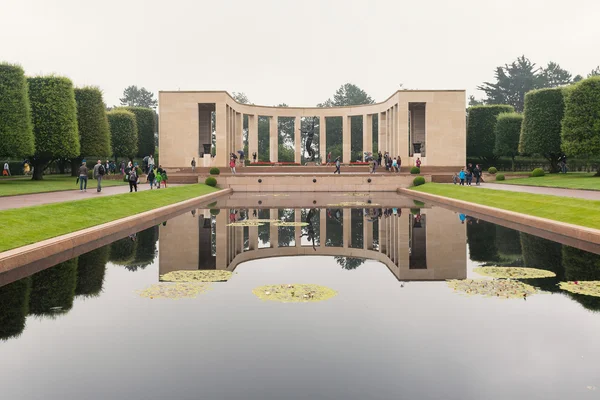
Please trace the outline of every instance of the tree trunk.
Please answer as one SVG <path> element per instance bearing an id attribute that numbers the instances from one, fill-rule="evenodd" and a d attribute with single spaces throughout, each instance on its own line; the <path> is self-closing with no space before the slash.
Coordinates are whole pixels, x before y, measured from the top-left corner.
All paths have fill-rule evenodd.
<path id="1" fill-rule="evenodd" d="M 71 176 L 73 177 L 77 177 L 78 175 L 79 166 L 82 164 L 82 158 L 74 158 L 76 159 L 71 159 L 70 163 L 71 165 Z"/>
<path id="2" fill-rule="evenodd" d="M 66 160 L 62 159 L 60 160 L 58 160 L 57 163 L 59 170 L 59 174 L 65 174 L 65 166 L 67 162 Z"/>
<path id="3" fill-rule="evenodd" d="M 45 168 L 47 164 L 47 162 L 43 162 L 39 160 L 37 160 L 32 162 L 33 170 L 32 176 L 32 180 L 43 180 L 43 173 Z"/>

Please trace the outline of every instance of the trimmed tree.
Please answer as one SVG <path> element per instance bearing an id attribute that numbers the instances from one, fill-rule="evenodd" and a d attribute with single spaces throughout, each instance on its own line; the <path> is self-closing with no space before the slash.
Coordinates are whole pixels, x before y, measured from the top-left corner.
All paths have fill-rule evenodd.
<path id="1" fill-rule="evenodd" d="M 77 109 L 73 85 L 69 78 L 56 76 L 43 76 L 39 77 L 28 78 L 29 94 L 33 127 L 35 138 L 35 154 L 30 158 L 34 168 L 32 180 L 43 180 L 43 171 L 52 160 L 60 158 L 70 159 L 80 154 L 80 147 L 77 123 Z"/>
<path id="2" fill-rule="evenodd" d="M 133 113 L 136 117 L 138 141 L 138 149 L 137 154 L 140 158 L 154 154 L 155 144 L 155 112 L 151 108 L 137 107 L 124 107 L 122 108 Z"/>
<path id="3" fill-rule="evenodd" d="M 126 157 L 133 158 L 137 153 L 137 125 L 135 115 L 131 112 L 121 109 L 117 109 L 107 113 L 110 128 L 111 136 L 112 151 L 116 162 L 118 162 L 118 157 Z"/>
<path id="4" fill-rule="evenodd" d="M 562 121 L 562 148 L 565 154 L 582 157 L 596 157 L 600 156 L 600 76 L 595 76 L 581 81 L 565 92 L 565 108 L 564 117 Z M 595 175 L 600 177 L 600 168 Z"/>
<path id="5" fill-rule="evenodd" d="M 29 310 L 29 300 L 31 288 L 31 279 L 28 277 L 0 287 L 0 319 L 0 341 L 19 336 L 23 331 L 26 324 L 26 320 Z"/>
<path id="6" fill-rule="evenodd" d="M 519 152 L 523 154 L 534 154 L 541 155 L 549 161 L 551 168 L 551 172 L 559 172 L 558 159 L 561 154 L 561 123 L 564 112 L 564 97 L 563 93 L 564 89 L 558 88 L 529 91 L 525 96 L 523 120 L 521 127 L 521 133 L 519 143 Z"/>
<path id="7" fill-rule="evenodd" d="M 77 282 L 77 267 L 78 259 L 74 258 L 50 268 L 41 271 L 35 274 L 31 277 L 32 285 L 29 308 L 29 313 L 34 315 L 55 317 L 58 314 L 66 313 L 72 308 Z"/>
<path id="8" fill-rule="evenodd" d="M 80 145 L 80 155 L 71 159 L 71 168 L 72 176 L 77 176 L 78 172 L 77 168 L 85 157 L 95 156 L 106 157 L 111 154 L 110 137 L 110 130 L 101 91 L 98 87 L 84 87 L 75 89 L 75 96 L 77 107 L 77 117 Z"/>
<path id="9" fill-rule="evenodd" d="M 27 82 L 22 67 L 0 62 L 0 156 L 5 157 L 18 157 L 30 155 L 35 152 L 34 139 L 31 120 L 30 107 Z"/>
<path id="10" fill-rule="evenodd" d="M 99 296 L 102 291 L 104 280 L 106 265 L 109 259 L 110 251 L 110 245 L 107 245 L 94 250 L 79 256 L 78 259 L 78 264 L 77 283 L 75 293 L 77 296 L 88 297 L 94 297 Z"/>
<path id="11" fill-rule="evenodd" d="M 495 130 L 495 139 L 494 154 L 497 156 L 507 156 L 512 158 L 512 168 L 514 172 L 514 159 L 518 153 L 519 142 L 523 117 L 521 114 L 515 113 L 502 113 L 497 116 L 497 120 Z"/>
<path id="12" fill-rule="evenodd" d="M 492 161 L 498 158 L 494 155 L 495 137 L 495 128 L 498 114 L 505 113 L 514 112 L 513 106 L 508 105 L 487 105 L 483 106 L 476 106 L 468 108 L 467 131 L 467 153 L 468 157 L 478 157 L 484 161 Z"/>

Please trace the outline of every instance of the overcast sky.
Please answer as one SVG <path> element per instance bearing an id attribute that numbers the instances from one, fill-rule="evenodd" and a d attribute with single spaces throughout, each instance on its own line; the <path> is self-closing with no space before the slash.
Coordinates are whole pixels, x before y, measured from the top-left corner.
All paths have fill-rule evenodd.
<path id="1" fill-rule="evenodd" d="M 244 92 L 254 104 L 272 105 L 283 102 L 293 106 L 312 106 L 329 98 L 342 83 L 356 83 L 377 101 L 384 100 L 402 85 L 411 89 L 464 89 L 478 97 L 483 96 L 475 87 L 485 80 L 492 80 L 495 67 L 524 54 L 539 65 L 553 60 L 574 74 L 585 75 L 600 63 L 598 40 L 600 36 L 600 0 L 505 0 L 497 2 L 485 0 L 431 0 L 425 1 L 385 0 L 210 0 L 106 0 L 99 2 L 80 0 L 0 0 L 0 60 L 21 64 L 28 75 L 56 73 L 70 77 L 76 86 L 95 85 L 103 89 L 107 105 L 115 105 L 127 85 L 143 86 L 156 93 L 160 90 L 222 90 Z"/>

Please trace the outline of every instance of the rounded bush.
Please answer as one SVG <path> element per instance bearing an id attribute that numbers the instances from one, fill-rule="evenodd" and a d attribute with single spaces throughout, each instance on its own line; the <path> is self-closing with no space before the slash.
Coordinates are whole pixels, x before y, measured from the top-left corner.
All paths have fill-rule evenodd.
<path id="1" fill-rule="evenodd" d="M 419 186 L 425 184 L 425 178 L 421 176 L 418 176 L 414 178 L 413 183 L 414 186 Z"/>
<path id="2" fill-rule="evenodd" d="M 541 168 L 537 168 L 533 170 L 530 176 L 533 177 L 540 177 L 545 175 L 545 173 L 543 169 Z"/>
<path id="3" fill-rule="evenodd" d="M 212 167 L 211 169 L 210 167 L 209 173 L 212 175 L 219 175 L 220 173 L 220 169 L 216 167 Z"/>
<path id="4" fill-rule="evenodd" d="M 411 214 L 415 215 L 419 215 L 421 212 L 420 208 L 410 208 L 410 210 Z"/>
<path id="5" fill-rule="evenodd" d="M 496 181 L 504 181 L 505 179 L 505 178 L 504 174 L 499 174 L 497 175 L 496 176 Z"/>
<path id="6" fill-rule="evenodd" d="M 411 174 L 419 174 L 420 172 L 420 168 L 418 167 L 412 167 L 410 171 Z"/>
<path id="7" fill-rule="evenodd" d="M 217 185 L 217 180 L 213 177 L 207 177 L 205 181 L 205 184 L 209 186 L 214 187 Z"/>
<path id="8" fill-rule="evenodd" d="M 491 174 L 496 174 L 498 171 L 496 167 L 491 167 L 488 169 L 488 173 Z"/>
<path id="9" fill-rule="evenodd" d="M 219 215 L 220 211 L 219 209 L 210 209 L 210 214 L 214 216 Z"/>

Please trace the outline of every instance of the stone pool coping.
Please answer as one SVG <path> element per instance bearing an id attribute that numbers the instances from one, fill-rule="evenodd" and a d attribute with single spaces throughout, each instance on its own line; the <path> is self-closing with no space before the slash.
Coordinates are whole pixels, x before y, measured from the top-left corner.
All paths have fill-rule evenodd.
<path id="1" fill-rule="evenodd" d="M 474 216 L 482 215 L 484 220 L 529 233 L 588 251 L 598 252 L 600 248 L 600 230 L 573 224 L 543 218 L 464 201 L 428 193 L 419 192 L 404 188 L 399 188 L 398 193 L 423 201 L 432 202 Z"/>
<path id="2" fill-rule="evenodd" d="M 157 225 L 178 214 L 192 208 L 200 203 L 232 193 L 232 189 L 223 189 L 218 191 L 147 211 L 134 215 L 91 227 L 31 244 L 8 250 L 0 253 L 0 285 L 19 279 L 30 275 L 49 266 L 68 260 L 141 230 Z M 17 269 L 21 271 L 15 276 L 5 277 L 4 273 Z"/>

